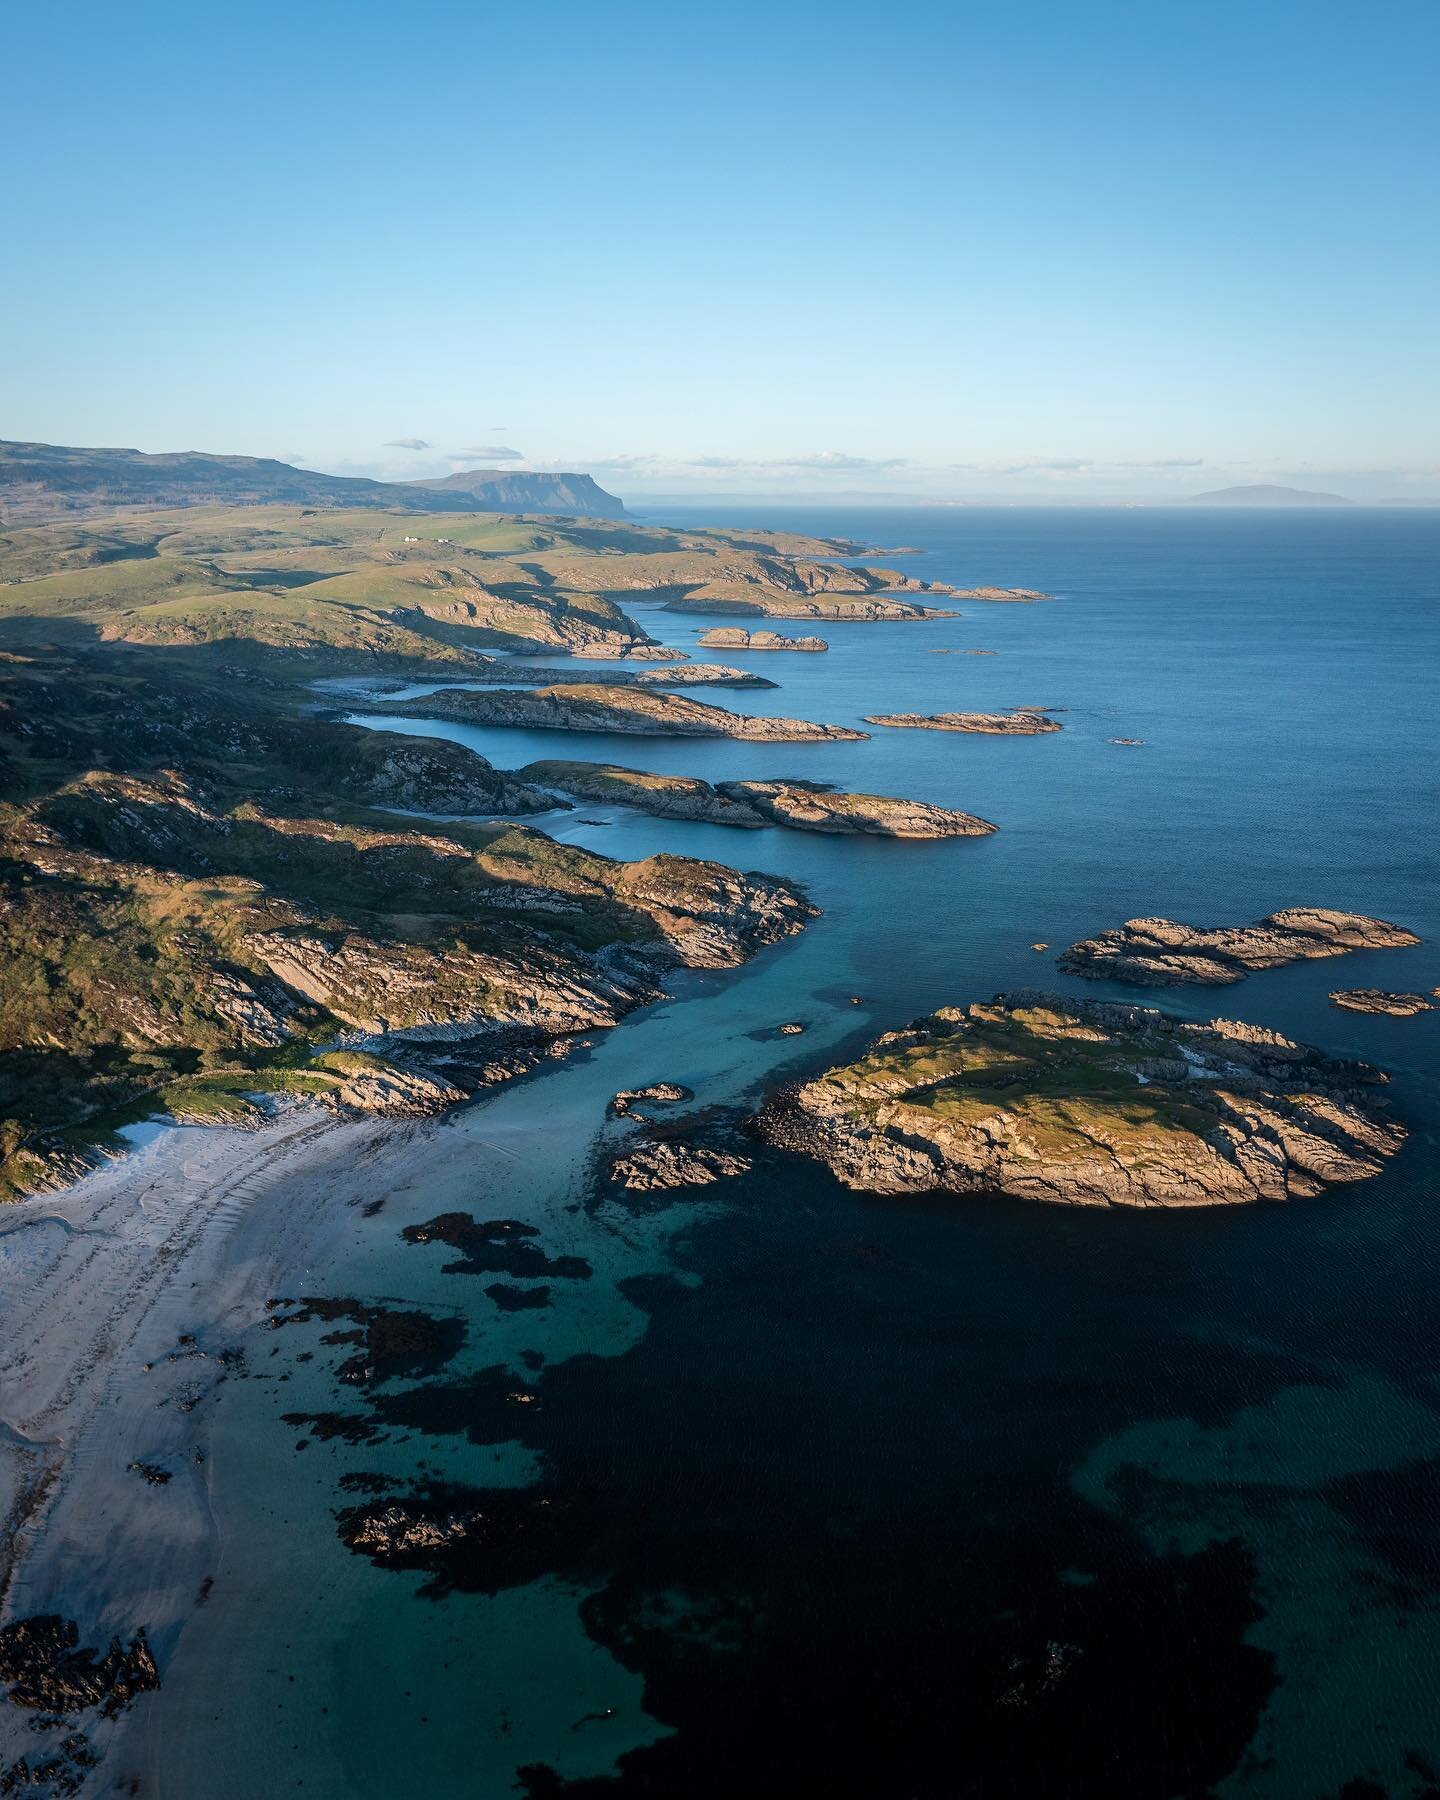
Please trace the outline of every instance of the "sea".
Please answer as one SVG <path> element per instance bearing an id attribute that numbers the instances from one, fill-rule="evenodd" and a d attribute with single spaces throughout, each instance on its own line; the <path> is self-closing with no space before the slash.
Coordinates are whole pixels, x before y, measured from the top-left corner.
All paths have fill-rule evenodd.
<path id="1" fill-rule="evenodd" d="M 187 1800 L 560 1797 L 1135 1800 L 1435 1800 L 1440 1791 L 1440 1011 L 1405 1020 L 1337 1011 L 1334 986 L 1439 987 L 1440 510 L 848 509 L 702 504 L 639 515 L 658 524 L 799 530 L 918 550 L 894 565 L 933 581 L 1043 589 L 1037 604 L 953 602 L 960 616 L 924 623 L 773 625 L 825 635 L 827 655 L 727 653 L 779 687 L 695 694 L 735 709 L 858 725 L 867 712 L 1052 708 L 1060 733 L 1016 739 L 875 728 L 868 742 L 799 744 L 595 737 L 387 719 L 384 728 L 455 739 L 504 767 L 558 755 L 720 778 L 793 776 L 963 808 L 999 826 L 989 837 L 921 843 L 726 829 L 585 803 L 537 822 L 557 837 L 621 859 L 672 851 L 792 878 L 822 911 L 806 931 L 737 971 L 680 975 L 672 995 L 544 1072 L 403 1134 L 383 1152 L 383 1203 L 349 1210 L 314 1291 L 459 1321 L 464 1344 L 438 1372 L 383 1384 L 367 1436 L 322 1423 L 376 1404 L 344 1383 L 323 1322 L 255 1334 L 215 1413 L 209 1480 L 219 1552 L 213 1593 L 168 1651 L 162 1692 L 143 1698 L 144 1792 Z M 744 1106 L 926 1012 L 1023 987 L 1147 1002 L 1191 1018 L 1238 1017 L 1384 1068 L 1411 1139 L 1380 1178 L 1294 1203 L 1175 1212 L 1072 1209 L 981 1198 L 868 1197 L 777 1151 L 737 1181 L 680 1193 L 628 1196 L 606 1178 L 610 1096 L 656 1079 L 685 1083 L 700 1105 Z M 1071 942 L 1140 914 L 1233 925 L 1294 904 L 1353 909 L 1411 926 L 1423 944 L 1259 973 L 1235 988 L 1144 990 L 1059 975 L 1053 957 Z M 461 1486 L 542 1496 L 572 1523 L 496 1588 L 379 1568 L 341 1541 L 336 1515 L 392 1482 L 396 1493 Z M 454 1248 L 406 1240 L 403 1229 L 451 1212 L 530 1226 L 540 1273 L 476 1272 Z M 688 650 L 711 623 L 635 595 L 624 603 L 656 638 Z"/>

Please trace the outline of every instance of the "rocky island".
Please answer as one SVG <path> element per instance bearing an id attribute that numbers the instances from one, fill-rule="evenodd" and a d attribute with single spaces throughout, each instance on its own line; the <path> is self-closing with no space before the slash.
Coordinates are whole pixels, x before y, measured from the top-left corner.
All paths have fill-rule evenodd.
<path id="1" fill-rule="evenodd" d="M 776 632 L 765 630 L 752 631 L 742 628 L 711 628 L 700 635 L 698 641 L 701 646 L 709 648 L 744 649 L 759 651 L 786 651 L 812 653 L 828 652 L 829 646 L 824 639 L 814 636 L 788 637 Z"/>
<path id="2" fill-rule="evenodd" d="M 860 741 L 869 734 L 847 728 L 782 717 L 747 716 L 671 694 L 587 682 L 555 685 L 533 690 L 474 691 L 454 690 L 413 700 L 382 702 L 367 710 L 447 719 L 469 724 L 592 732 L 617 732 L 635 735 L 724 737 L 755 741 Z"/>
<path id="3" fill-rule="evenodd" d="M 921 729 L 991 735 L 1039 735 L 1059 732 L 1063 727 L 1039 711 L 1017 709 L 1004 713 L 948 712 L 928 715 L 909 713 L 865 716 L 865 723 L 900 729 Z"/>
<path id="4" fill-rule="evenodd" d="M 822 784 L 797 780 L 705 782 L 701 778 L 661 774 L 610 764 L 548 760 L 526 765 L 513 779 L 529 788 L 554 788 L 580 799 L 629 805 L 656 815 L 747 828 L 775 825 L 823 833 L 929 839 L 990 834 L 997 827 L 972 815 L 927 803 L 875 795 L 833 791 Z"/>
<path id="5" fill-rule="evenodd" d="M 757 1128 L 769 1142 L 823 1161 L 845 1186 L 885 1194 L 938 1192 L 997 1195 L 1074 1205 L 1195 1206 L 1297 1198 L 1377 1175 L 1406 1135 L 1374 1097 L 1385 1077 L 1365 1064 L 1337 1061 L 1270 1031 L 1232 1021 L 1188 1022 L 1143 1007 L 1070 1000 L 1026 989 L 977 1005 L 948 1008 L 878 1039 L 864 1056 L 774 1098 L 760 1116 Z"/>
<path id="6" fill-rule="evenodd" d="M 1242 980 L 1251 972 L 1283 966 L 1297 961 L 1331 957 L 1357 950 L 1416 946 L 1421 940 L 1407 928 L 1359 914 L 1305 906 L 1280 910 L 1250 925 L 1201 929 L 1163 918 L 1138 918 L 1070 946 L 1057 961 L 1063 971 L 1097 979 L 1110 978 L 1141 985 L 1228 985 Z"/>
<path id="7" fill-rule="evenodd" d="M 1393 992 L 1369 988 L 1332 991 L 1328 996 L 1331 1004 L 1340 1009 L 1354 1012 L 1401 1018 L 1411 1017 L 1434 1010 L 1434 1002 L 1420 994 L 1405 992 Z"/>

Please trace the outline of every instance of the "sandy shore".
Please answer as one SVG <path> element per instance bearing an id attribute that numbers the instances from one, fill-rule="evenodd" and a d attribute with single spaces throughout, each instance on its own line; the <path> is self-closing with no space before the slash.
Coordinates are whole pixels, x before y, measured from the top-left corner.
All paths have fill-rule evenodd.
<path id="1" fill-rule="evenodd" d="M 99 1169 L 68 1191 L 0 1210 L 0 1623 L 48 1612 L 75 1619 L 83 1646 L 145 1629 L 161 1664 L 203 1580 L 214 1548 L 206 1452 L 207 1429 L 231 1342 L 262 1313 L 266 1297 L 303 1288 L 342 1210 L 384 1191 L 392 1163 L 376 1153 L 417 1127 L 298 1109 L 257 1131 L 171 1128 L 131 1155 Z M 54 1756 L 56 1734 L 36 1731 L 34 1713 L 0 1705 L 0 1771 L 20 1756 Z M 130 1466 L 138 1462 L 166 1470 L 163 1534 L 150 1526 L 160 1493 Z M 82 1721 L 101 1760 L 123 1725 Z"/>

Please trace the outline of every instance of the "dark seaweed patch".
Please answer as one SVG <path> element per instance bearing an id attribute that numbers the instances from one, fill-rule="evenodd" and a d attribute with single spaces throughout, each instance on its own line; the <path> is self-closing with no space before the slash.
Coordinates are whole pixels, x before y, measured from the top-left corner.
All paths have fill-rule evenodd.
<path id="1" fill-rule="evenodd" d="M 400 1234 L 407 1243 L 418 1245 L 439 1242 L 462 1252 L 462 1259 L 442 1265 L 444 1274 L 502 1274 L 521 1279 L 586 1279 L 593 1273 L 590 1263 L 577 1256 L 549 1257 L 539 1246 L 527 1241 L 539 1235 L 537 1228 L 514 1220 L 476 1221 L 471 1214 L 451 1212 L 424 1223 L 405 1227 Z"/>

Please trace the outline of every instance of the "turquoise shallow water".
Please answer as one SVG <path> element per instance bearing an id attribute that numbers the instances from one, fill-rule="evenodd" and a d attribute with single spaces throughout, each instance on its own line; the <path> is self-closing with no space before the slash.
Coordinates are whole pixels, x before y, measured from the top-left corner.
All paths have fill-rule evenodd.
<path id="1" fill-rule="evenodd" d="M 684 978 L 674 1002 L 633 1018 L 574 1063 L 411 1134 L 383 1211 L 348 1223 L 324 1291 L 422 1305 L 465 1321 L 465 1350 L 433 1383 L 390 1385 L 434 1400 L 361 1446 L 307 1435 L 280 1413 L 353 1406 L 314 1327 L 288 1328 L 264 1379 L 235 1385 L 218 1413 L 214 1486 L 227 1567 L 145 1729 L 162 1793 L 316 1795 L 686 1794 L 1423 1796 L 1440 1783 L 1440 1329 L 1435 1322 L 1440 1015 L 1402 1022 L 1340 1013 L 1326 1003 L 1333 985 L 1440 985 L 1435 815 L 1440 514 L 710 510 L 666 522 L 779 525 L 924 547 L 904 568 L 931 579 L 1047 589 L 1044 605 L 957 604 L 964 616 L 928 625 L 824 625 L 828 655 L 743 657 L 780 688 L 707 695 L 730 707 L 855 724 L 869 711 L 1056 706 L 1060 735 L 1016 741 L 876 729 L 869 743 L 788 746 L 527 733 L 394 721 L 471 744 L 502 767 L 559 754 L 718 777 L 799 775 L 963 807 L 998 823 L 994 837 L 922 845 L 724 830 L 586 805 L 541 824 L 616 857 L 673 849 L 794 876 L 824 910 L 809 932 L 735 975 Z M 1195 1017 L 1223 1011 L 1386 1066 L 1413 1140 L 1379 1181 L 1290 1208 L 1135 1218 L 986 1203 L 879 1202 L 844 1193 L 819 1173 L 771 1163 L 700 1203 L 622 1208 L 594 1170 L 606 1099 L 618 1087 L 667 1076 L 727 1102 L 925 1010 L 1037 981 L 1097 995 L 1126 989 L 1063 980 L 1039 953 L 1139 913 L 1226 924 L 1300 902 L 1355 908 L 1411 925 L 1424 945 L 1266 973 L 1232 990 L 1139 995 Z M 584 1546 L 502 1593 L 419 1597 L 419 1577 L 378 1572 L 335 1538 L 340 1477 L 359 1472 L 553 1489 L 594 1514 Z M 584 1257 L 589 1276 L 551 1281 L 547 1307 L 506 1313 L 438 1247 L 405 1244 L 401 1227 L 455 1209 L 536 1224 L 547 1254 Z M 656 636 L 688 648 L 707 623 L 639 602 L 632 609 Z M 496 1403 L 492 1368 L 534 1400 Z M 796 1041 L 766 1035 L 791 1017 L 811 1027 Z"/>

